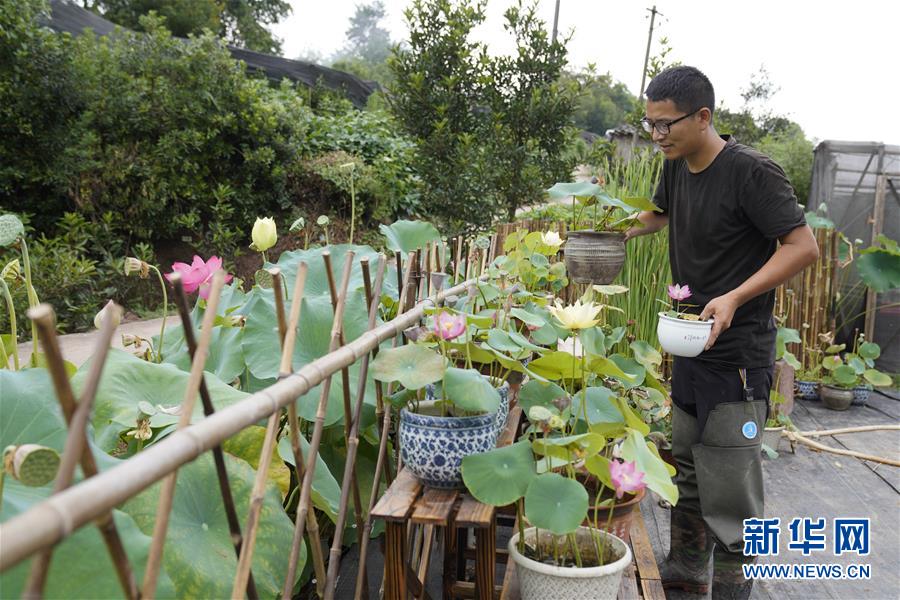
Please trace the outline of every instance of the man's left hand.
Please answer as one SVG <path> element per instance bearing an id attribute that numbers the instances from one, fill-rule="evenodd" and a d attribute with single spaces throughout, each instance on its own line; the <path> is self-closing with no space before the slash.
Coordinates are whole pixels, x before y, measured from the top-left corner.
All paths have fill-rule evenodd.
<path id="1" fill-rule="evenodd" d="M 731 294 L 725 294 L 711 300 L 704 308 L 700 316 L 700 320 L 706 320 L 710 318 L 714 318 L 713 324 L 710 336 L 705 346 L 705 350 L 711 349 L 721 334 L 730 327 L 735 312 L 739 306 L 738 300 Z"/>

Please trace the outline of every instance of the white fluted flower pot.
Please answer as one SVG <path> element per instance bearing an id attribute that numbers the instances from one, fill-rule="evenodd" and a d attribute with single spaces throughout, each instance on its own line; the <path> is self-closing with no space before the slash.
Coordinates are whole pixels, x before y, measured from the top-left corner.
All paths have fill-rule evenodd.
<path id="1" fill-rule="evenodd" d="M 533 560 L 519 553 L 517 546 L 519 536 L 518 532 L 510 539 L 508 547 L 509 553 L 516 566 L 521 596 L 522 600 L 616 600 L 624 570 L 631 563 L 632 555 L 628 545 L 616 536 L 602 532 L 596 533 L 611 543 L 616 560 L 606 565 L 584 568 L 555 566 Z M 590 528 L 580 527 L 575 534 L 580 547 L 590 547 Z M 534 527 L 525 530 L 526 541 L 533 541 L 535 533 Z M 541 538 L 550 537 L 550 533 L 542 530 Z"/>

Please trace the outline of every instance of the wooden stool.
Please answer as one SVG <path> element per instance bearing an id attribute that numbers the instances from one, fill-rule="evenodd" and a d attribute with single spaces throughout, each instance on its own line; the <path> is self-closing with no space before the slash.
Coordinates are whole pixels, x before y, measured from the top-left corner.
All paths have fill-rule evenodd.
<path id="1" fill-rule="evenodd" d="M 373 509 L 371 517 L 383 519 L 386 525 L 385 546 L 384 599 L 389 600 L 406 600 L 408 593 L 417 598 L 429 598 L 424 586 L 435 534 L 440 534 L 444 544 L 443 585 L 443 598 L 477 598 L 481 600 L 492 600 L 499 595 L 500 589 L 494 582 L 495 567 L 498 553 L 496 546 L 496 507 L 481 503 L 464 491 L 426 488 L 406 469 L 401 469 L 394 481 Z M 520 407 L 513 405 L 510 409 L 506 427 L 498 438 L 497 447 L 506 446 L 515 440 L 522 412 Z M 475 560 L 475 582 L 465 581 L 467 562 L 470 556 Z M 468 546 L 468 532 L 474 530 L 475 543 L 474 554 Z"/>

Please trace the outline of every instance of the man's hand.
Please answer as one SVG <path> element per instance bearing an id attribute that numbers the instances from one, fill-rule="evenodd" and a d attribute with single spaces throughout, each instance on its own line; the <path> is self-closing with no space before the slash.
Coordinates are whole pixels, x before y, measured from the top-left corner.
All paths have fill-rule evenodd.
<path id="1" fill-rule="evenodd" d="M 644 226 L 636 226 L 629 229 L 625 232 L 625 242 L 639 236 L 655 233 L 665 227 L 668 223 L 668 216 L 664 214 L 651 211 L 643 211 L 638 215 L 637 220 Z"/>
<path id="2" fill-rule="evenodd" d="M 710 336 L 705 346 L 705 350 L 711 349 L 720 335 L 729 328 L 735 313 L 740 304 L 736 296 L 730 293 L 712 299 L 704 308 L 700 316 L 700 320 L 703 321 L 713 316 L 714 320 Z"/>

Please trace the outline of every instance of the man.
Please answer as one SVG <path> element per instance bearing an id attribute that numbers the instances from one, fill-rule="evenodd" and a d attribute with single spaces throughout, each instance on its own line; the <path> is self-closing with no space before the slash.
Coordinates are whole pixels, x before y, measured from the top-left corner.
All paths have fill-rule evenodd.
<path id="1" fill-rule="evenodd" d="M 763 517 L 763 493 L 760 455 L 761 435 L 767 416 L 774 358 L 776 329 L 773 320 L 774 288 L 817 260 L 819 250 L 783 170 L 769 158 L 726 137 L 719 137 L 713 125 L 714 89 L 707 77 L 696 68 L 683 66 L 666 69 L 651 81 L 646 91 L 646 117 L 641 121 L 666 158 L 654 201 L 661 212 L 643 211 L 638 218 L 644 226 L 631 229 L 625 239 L 652 233 L 668 225 L 673 282 L 689 285 L 701 318 L 715 320 L 705 350 L 696 358 L 675 357 L 672 381 L 673 417 L 673 451 L 678 471 L 679 504 L 671 509 L 671 551 L 661 570 L 663 585 L 705 594 L 709 585 L 709 557 L 714 554 L 712 598 L 749 598 L 753 580 L 744 579 L 741 565 L 754 557 L 743 557 L 743 519 Z"/>

